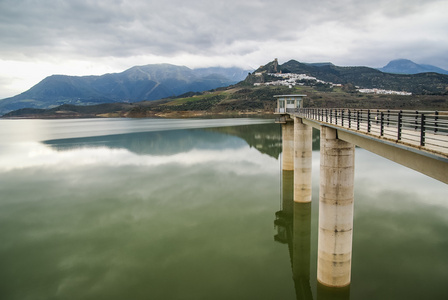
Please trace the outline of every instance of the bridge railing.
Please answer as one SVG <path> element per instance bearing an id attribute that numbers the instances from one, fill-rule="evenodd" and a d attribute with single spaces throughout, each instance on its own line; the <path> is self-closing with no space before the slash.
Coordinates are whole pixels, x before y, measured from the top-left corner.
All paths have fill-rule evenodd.
<path id="1" fill-rule="evenodd" d="M 299 116 L 352 129 L 369 134 L 392 139 L 398 141 L 429 148 L 442 148 L 445 153 L 448 149 L 448 111 L 419 111 L 401 110 L 357 109 L 301 108 L 287 111 Z"/>

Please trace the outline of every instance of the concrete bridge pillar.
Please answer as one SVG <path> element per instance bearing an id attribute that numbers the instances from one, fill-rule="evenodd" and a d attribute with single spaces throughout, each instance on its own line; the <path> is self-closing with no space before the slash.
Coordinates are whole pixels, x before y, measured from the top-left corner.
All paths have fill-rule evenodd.
<path id="1" fill-rule="evenodd" d="M 319 217 L 318 256 L 318 263 L 317 278 L 320 283 L 326 286 L 333 287 L 343 287 L 350 284 L 351 270 L 352 237 L 353 223 L 354 193 L 354 145 L 337 139 L 337 130 L 323 126 L 321 127 L 320 148 L 321 157 L 320 176 Z"/>
<path id="2" fill-rule="evenodd" d="M 312 180 L 311 176 L 312 164 L 312 127 L 307 125 L 303 124 L 301 118 L 294 118 L 294 202 L 305 203 L 311 202 L 311 188 Z"/>
<path id="3" fill-rule="evenodd" d="M 283 124 L 282 125 L 282 169 L 285 171 L 293 171 L 294 169 L 294 123 L 290 121 L 287 122 Z"/>

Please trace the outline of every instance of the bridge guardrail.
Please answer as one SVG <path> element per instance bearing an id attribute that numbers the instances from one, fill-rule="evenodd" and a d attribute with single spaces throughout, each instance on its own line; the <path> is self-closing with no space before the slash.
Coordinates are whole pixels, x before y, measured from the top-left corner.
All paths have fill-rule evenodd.
<path id="1" fill-rule="evenodd" d="M 416 111 L 404 110 L 352 109 L 338 108 L 332 109 L 328 108 L 300 108 L 288 110 L 288 113 L 294 113 L 295 115 L 356 130 L 362 132 L 420 146 L 440 150 L 446 154 L 448 150 L 448 111 Z"/>

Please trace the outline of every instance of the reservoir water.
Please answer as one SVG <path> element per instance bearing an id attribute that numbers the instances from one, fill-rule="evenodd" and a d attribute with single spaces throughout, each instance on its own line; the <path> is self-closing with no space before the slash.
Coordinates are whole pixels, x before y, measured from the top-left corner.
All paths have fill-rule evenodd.
<path id="1" fill-rule="evenodd" d="M 83 119 L 79 120 L 0 120 L 0 300 L 46 299 L 333 299 L 448 299 L 448 189 L 447 185 L 358 148 L 355 155 L 355 205 L 353 243 L 352 284 L 345 292 L 323 289 L 316 281 L 319 184 L 319 151 L 318 131 L 314 132 L 313 155 L 313 200 L 305 215 L 294 215 L 305 220 L 292 239 L 289 229 L 278 222 L 278 212 L 284 210 L 292 181 L 281 169 L 281 127 L 267 119 Z M 297 238 L 308 243 L 304 251 L 291 251 Z M 304 273 L 293 268 L 292 261 L 302 262 Z M 301 231 L 308 237 L 303 240 L 296 234 Z"/>

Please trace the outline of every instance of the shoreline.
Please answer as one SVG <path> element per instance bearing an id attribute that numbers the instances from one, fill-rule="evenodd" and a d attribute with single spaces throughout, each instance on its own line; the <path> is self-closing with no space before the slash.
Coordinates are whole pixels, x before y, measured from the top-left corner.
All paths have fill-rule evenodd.
<path id="1" fill-rule="evenodd" d="M 48 115 L 43 115 L 33 114 L 21 116 L 16 116 L 6 117 L 0 116 L 0 119 L 9 120 L 29 120 L 36 119 L 49 120 L 68 119 L 107 118 L 150 118 L 179 119 L 196 118 L 232 118 L 255 117 L 274 119 L 275 117 L 274 113 L 265 111 L 249 112 L 236 112 L 232 113 L 224 112 L 219 113 L 215 112 L 197 111 L 176 111 L 155 113 L 150 111 L 146 113 L 120 113 L 88 114 L 84 114 L 64 112 Z"/>

